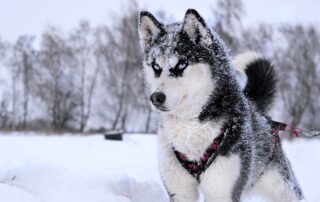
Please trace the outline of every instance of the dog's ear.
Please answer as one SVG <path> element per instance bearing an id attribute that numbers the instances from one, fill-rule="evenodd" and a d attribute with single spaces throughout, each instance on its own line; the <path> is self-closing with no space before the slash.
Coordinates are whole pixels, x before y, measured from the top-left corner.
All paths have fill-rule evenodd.
<path id="1" fill-rule="evenodd" d="M 195 9 L 188 9 L 185 15 L 185 16 L 183 24 L 183 30 L 189 37 L 194 43 L 201 43 L 204 45 L 208 46 L 213 42 L 213 38 L 210 30 L 207 26 L 204 20 Z"/>
<path id="2" fill-rule="evenodd" d="M 146 11 L 142 11 L 140 14 L 140 19 L 138 27 L 140 40 L 141 45 L 144 50 L 158 37 L 164 32 L 164 25 L 157 20 L 152 14 Z"/>

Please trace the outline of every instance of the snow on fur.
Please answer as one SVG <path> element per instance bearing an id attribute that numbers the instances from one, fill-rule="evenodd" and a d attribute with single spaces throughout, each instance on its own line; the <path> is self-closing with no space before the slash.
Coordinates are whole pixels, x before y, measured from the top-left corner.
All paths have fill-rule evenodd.
<path id="1" fill-rule="evenodd" d="M 183 23 L 176 23 L 165 25 L 158 22 L 152 14 L 147 12 L 141 12 L 139 28 L 141 41 L 146 41 L 145 46 L 141 46 L 144 51 L 144 60 L 145 78 L 151 89 L 151 95 L 160 94 L 165 98 L 158 104 L 152 103 L 160 112 L 159 142 L 161 174 L 170 198 L 175 201 L 196 201 L 200 190 L 207 200 L 239 201 L 245 198 L 248 192 L 262 193 L 273 201 L 286 200 L 286 201 L 299 200 L 304 197 L 300 187 L 282 150 L 280 141 L 274 142 L 271 128 L 268 118 L 263 113 L 271 106 L 275 91 L 274 87 L 276 82 L 272 66 L 268 60 L 259 61 L 249 65 L 245 72 L 248 76 L 246 87 L 242 90 L 237 79 L 235 71 L 231 63 L 228 49 L 218 34 L 209 28 L 196 10 L 190 9 L 186 11 Z M 213 132 L 222 128 L 226 131 L 213 163 L 196 180 L 184 170 L 173 154 L 172 147 L 185 155 L 188 160 L 199 161 L 208 146 L 219 133 Z M 177 58 L 179 64 L 188 64 L 182 69 L 179 65 L 171 66 L 171 58 Z M 189 167 L 185 169 L 194 169 L 194 167 Z"/>

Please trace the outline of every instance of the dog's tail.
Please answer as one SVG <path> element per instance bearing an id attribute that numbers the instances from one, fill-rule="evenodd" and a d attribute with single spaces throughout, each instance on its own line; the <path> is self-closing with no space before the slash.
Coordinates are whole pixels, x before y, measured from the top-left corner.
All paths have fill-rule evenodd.
<path id="1" fill-rule="evenodd" d="M 253 101 L 256 105 L 258 110 L 262 112 L 267 112 L 270 108 L 275 97 L 276 93 L 277 78 L 272 64 L 269 60 L 258 54 L 253 52 L 247 52 L 238 56 L 233 60 L 233 64 L 236 69 L 242 73 L 246 75 L 246 83 L 244 86 L 243 91 L 248 98 Z"/>

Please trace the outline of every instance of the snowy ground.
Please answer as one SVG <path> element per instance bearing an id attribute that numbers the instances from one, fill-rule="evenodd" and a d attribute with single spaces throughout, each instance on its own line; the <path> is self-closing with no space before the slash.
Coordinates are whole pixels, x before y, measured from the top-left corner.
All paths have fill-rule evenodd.
<path id="1" fill-rule="evenodd" d="M 105 141 L 102 136 L 39 136 L 31 134 L 23 135 L 19 134 L 9 135 L 0 134 L 0 202 L 131 202 L 160 202 L 168 200 L 161 184 L 158 172 L 156 148 L 156 135 L 127 135 L 123 142 Z M 318 190 L 320 186 L 320 163 L 319 159 L 320 153 L 320 140 L 304 140 L 300 139 L 293 142 L 285 142 L 284 146 L 309 202 L 320 202 L 320 194 Z"/>

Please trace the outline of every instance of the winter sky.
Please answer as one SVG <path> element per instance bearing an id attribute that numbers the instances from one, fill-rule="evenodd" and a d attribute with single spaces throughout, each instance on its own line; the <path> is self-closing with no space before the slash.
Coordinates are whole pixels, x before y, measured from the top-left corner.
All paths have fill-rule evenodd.
<path id="1" fill-rule="evenodd" d="M 130 0 L 34 0 L 0 0 L 0 36 L 4 39 L 12 41 L 16 39 L 18 35 L 25 34 L 29 34 L 38 35 L 50 24 L 61 27 L 62 29 L 67 30 L 74 28 L 81 19 L 88 19 L 93 25 L 98 24 L 110 23 L 115 19 L 113 14 L 119 14 L 126 11 L 123 9 Z M 256 22 L 283 23 L 283 22 L 316 23 L 320 22 L 320 16 L 319 12 L 320 6 L 320 1 L 312 0 L 244 0 L 246 11 L 246 16 L 244 19 L 244 25 L 253 24 Z M 152 11 L 156 11 L 160 9 L 166 11 L 168 15 L 172 15 L 177 19 L 182 19 L 186 9 L 191 8 L 195 8 L 206 18 L 210 15 L 216 2 L 215 0 L 183 0 L 178 1 L 170 0 L 160 0 L 156 1 L 138 0 L 141 8 Z"/>

